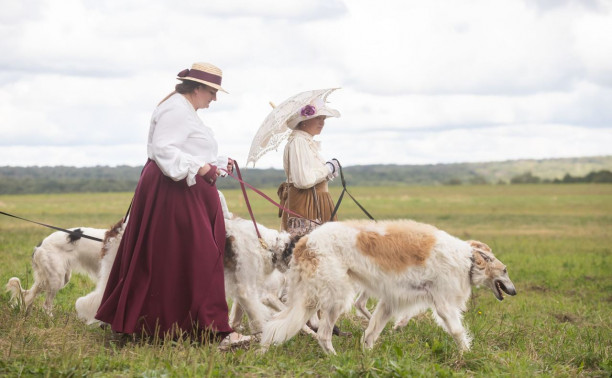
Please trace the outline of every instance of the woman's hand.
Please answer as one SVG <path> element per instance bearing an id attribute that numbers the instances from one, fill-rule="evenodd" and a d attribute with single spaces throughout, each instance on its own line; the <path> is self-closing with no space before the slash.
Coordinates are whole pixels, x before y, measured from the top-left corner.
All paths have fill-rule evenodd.
<path id="1" fill-rule="evenodd" d="M 216 180 L 220 173 L 216 166 L 207 163 L 198 170 L 198 175 L 202 176 L 206 182 L 207 182 L 212 185 L 214 184 Z"/>
<path id="2" fill-rule="evenodd" d="M 212 166 L 210 164 L 206 163 L 204 166 L 200 167 L 197 173 L 198 175 L 203 176 L 210 170 Z"/>
<path id="3" fill-rule="evenodd" d="M 325 163 L 329 171 L 329 173 L 327 176 L 327 180 L 332 180 L 338 176 L 339 172 L 339 164 L 337 159 L 333 159 Z"/>
<path id="4" fill-rule="evenodd" d="M 230 158 L 228 158 L 227 170 L 229 173 L 233 173 L 234 167 L 235 162 L 234 159 Z"/>

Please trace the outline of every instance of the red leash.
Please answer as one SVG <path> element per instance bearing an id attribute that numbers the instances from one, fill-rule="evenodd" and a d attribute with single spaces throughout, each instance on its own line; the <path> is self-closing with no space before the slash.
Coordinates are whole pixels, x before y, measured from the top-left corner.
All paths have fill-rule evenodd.
<path id="1" fill-rule="evenodd" d="M 238 164 L 234 159 L 234 164 L 238 178 L 227 170 L 222 168 L 221 170 L 227 173 L 231 177 L 235 179 L 240 182 L 241 189 L 250 215 L 256 230 L 258 237 L 264 248 L 267 248 L 259 231 L 255 219 L 245 187 L 247 186 L 265 199 L 273 204 L 280 209 L 292 215 L 302 218 L 307 219 L 303 216 L 288 209 L 276 202 L 264 193 L 243 180 Z M 317 221 L 308 219 L 309 221 L 319 225 L 323 224 Z"/>
<path id="2" fill-rule="evenodd" d="M 263 239 L 258 228 L 250 203 L 249 199 L 244 186 L 244 182 L 241 179 L 241 175 L 239 167 L 236 161 L 234 159 L 234 164 L 237 173 L 240 178 L 240 184 L 243 195 L 245 199 L 246 205 L 253 223 L 260 243 L 264 249 L 268 249 L 267 245 Z M 228 170 L 223 169 L 227 174 L 235 178 Z"/>

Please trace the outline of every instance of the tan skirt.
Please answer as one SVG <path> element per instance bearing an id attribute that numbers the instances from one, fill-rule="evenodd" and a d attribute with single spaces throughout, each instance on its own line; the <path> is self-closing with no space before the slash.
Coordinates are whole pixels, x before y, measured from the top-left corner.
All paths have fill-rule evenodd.
<path id="1" fill-rule="evenodd" d="M 329 221 L 335 205 L 328 190 L 327 182 L 324 181 L 314 186 L 314 192 L 313 188 L 305 189 L 299 189 L 289 183 L 282 183 L 279 187 L 277 192 L 282 206 L 310 220 L 317 220 L 323 223 Z M 279 209 L 279 217 L 281 217 L 281 230 L 288 230 L 288 219 L 296 216 Z M 333 221 L 338 220 L 335 215 Z"/>

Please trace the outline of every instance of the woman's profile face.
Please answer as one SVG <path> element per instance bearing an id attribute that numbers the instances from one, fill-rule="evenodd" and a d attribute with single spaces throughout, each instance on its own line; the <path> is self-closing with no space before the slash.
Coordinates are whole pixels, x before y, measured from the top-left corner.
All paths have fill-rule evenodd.
<path id="1" fill-rule="evenodd" d="M 325 124 L 325 120 L 326 116 L 322 115 L 303 121 L 299 129 L 308 133 L 313 136 L 320 134 Z"/>
<path id="2" fill-rule="evenodd" d="M 216 97 L 217 89 L 207 86 L 203 85 L 196 88 L 194 92 L 197 99 L 198 105 L 197 109 L 208 108 L 212 101 L 216 101 Z"/>

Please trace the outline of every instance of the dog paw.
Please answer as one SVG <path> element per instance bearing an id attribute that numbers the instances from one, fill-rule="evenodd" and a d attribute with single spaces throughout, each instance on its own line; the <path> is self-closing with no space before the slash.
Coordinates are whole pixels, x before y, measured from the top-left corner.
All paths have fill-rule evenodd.
<path id="1" fill-rule="evenodd" d="M 232 332 L 221 341 L 218 346 L 218 349 L 222 351 L 228 350 L 234 348 L 238 348 L 247 346 L 250 344 L 252 337 L 250 336 L 244 335 L 234 332 Z"/>

